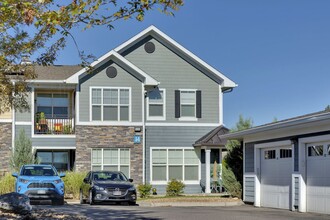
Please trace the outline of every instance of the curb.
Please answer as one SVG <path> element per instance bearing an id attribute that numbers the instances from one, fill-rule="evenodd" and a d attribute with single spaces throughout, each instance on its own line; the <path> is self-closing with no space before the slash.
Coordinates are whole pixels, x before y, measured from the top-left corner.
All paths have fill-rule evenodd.
<path id="1" fill-rule="evenodd" d="M 217 207 L 236 206 L 240 206 L 244 204 L 242 201 L 238 201 L 236 202 L 138 202 L 138 205 L 142 207 L 195 207 L 208 206 Z"/>

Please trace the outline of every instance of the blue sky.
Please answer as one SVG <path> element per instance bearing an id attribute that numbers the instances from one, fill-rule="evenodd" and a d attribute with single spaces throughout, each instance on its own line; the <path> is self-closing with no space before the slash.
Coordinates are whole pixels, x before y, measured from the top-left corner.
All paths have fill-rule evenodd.
<path id="1" fill-rule="evenodd" d="M 224 95 L 224 121 L 227 128 L 232 128 L 238 120 L 240 114 L 253 120 L 255 125 L 259 125 L 273 121 L 275 117 L 280 120 L 322 110 L 330 103 L 330 0 L 324 0 L 210 0 L 206 1 L 186 0 L 184 6 L 172 17 L 161 14 L 156 10 L 149 13 L 143 22 L 133 20 L 116 22 L 114 30 L 109 31 L 104 27 L 95 28 L 85 31 L 77 30 L 74 34 L 81 50 L 99 57 L 122 43 L 152 24 L 157 27 L 186 48 L 240 85 L 232 92 Z M 76 64 L 80 62 L 72 42 L 69 42 L 68 47 L 62 51 L 56 64 Z"/>

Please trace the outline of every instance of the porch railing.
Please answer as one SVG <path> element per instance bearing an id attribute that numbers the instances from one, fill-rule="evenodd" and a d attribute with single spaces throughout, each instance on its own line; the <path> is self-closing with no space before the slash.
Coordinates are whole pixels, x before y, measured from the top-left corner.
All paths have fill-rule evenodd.
<path id="1" fill-rule="evenodd" d="M 35 134 L 40 134 L 59 135 L 64 135 L 75 134 L 74 118 L 49 118 L 41 119 L 37 117 L 36 116 L 35 125 Z"/>

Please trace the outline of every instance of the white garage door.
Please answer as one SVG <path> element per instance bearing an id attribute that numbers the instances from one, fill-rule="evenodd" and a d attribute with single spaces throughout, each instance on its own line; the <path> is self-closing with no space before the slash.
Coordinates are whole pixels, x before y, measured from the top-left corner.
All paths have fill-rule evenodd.
<path id="1" fill-rule="evenodd" d="M 321 143 L 317 144 L 311 144 L 307 145 L 307 212 L 313 212 L 330 214 L 330 143 Z"/>
<path id="2" fill-rule="evenodd" d="M 260 165 L 261 173 L 261 192 L 260 196 L 261 202 L 261 206 L 275 208 L 290 209 L 291 187 L 292 161 L 292 150 L 290 146 L 284 147 L 261 149 L 261 167 Z"/>

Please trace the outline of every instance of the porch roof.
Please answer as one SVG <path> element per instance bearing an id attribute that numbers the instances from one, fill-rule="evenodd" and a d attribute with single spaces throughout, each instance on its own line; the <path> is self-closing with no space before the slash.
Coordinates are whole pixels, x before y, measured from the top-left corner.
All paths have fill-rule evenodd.
<path id="1" fill-rule="evenodd" d="M 35 65 L 34 67 L 35 73 L 37 76 L 35 80 L 64 80 L 76 73 L 78 71 L 82 69 L 82 66 L 78 65 L 57 65 L 45 66 Z"/>
<path id="2" fill-rule="evenodd" d="M 229 129 L 221 125 L 212 130 L 196 141 L 195 144 L 193 144 L 194 147 L 205 146 L 223 146 L 227 143 L 227 139 L 221 138 L 222 135 L 229 133 Z"/>

